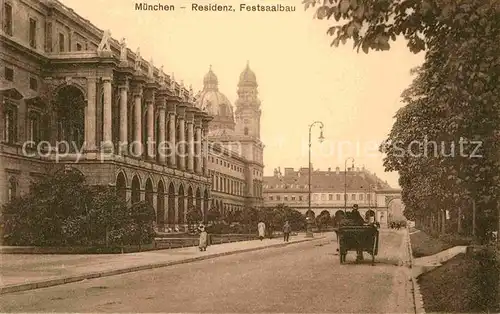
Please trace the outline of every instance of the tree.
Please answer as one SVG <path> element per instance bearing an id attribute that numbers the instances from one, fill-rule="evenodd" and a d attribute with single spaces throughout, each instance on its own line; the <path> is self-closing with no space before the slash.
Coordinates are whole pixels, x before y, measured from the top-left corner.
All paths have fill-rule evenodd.
<path id="1" fill-rule="evenodd" d="M 140 201 L 134 204 L 133 203 L 130 213 L 130 238 L 129 243 L 142 245 L 151 243 L 155 236 L 154 223 L 156 216 L 154 208 L 146 201 Z"/>
<path id="2" fill-rule="evenodd" d="M 492 222 L 495 218 L 500 229 L 499 199 L 500 191 L 500 114 L 500 94 L 499 90 L 500 60 L 500 2 L 473 0 L 452 1 L 448 0 L 382 0 L 331 0 L 317 9 L 316 16 L 320 19 L 332 17 L 343 24 L 331 26 L 327 33 L 335 37 L 331 45 L 337 46 L 352 39 L 355 47 L 367 53 L 371 50 L 389 50 L 390 43 L 400 36 L 407 40 L 410 51 L 415 52 L 426 51 L 425 61 L 412 85 L 403 95 L 406 106 L 399 111 L 387 142 L 381 148 L 386 153 L 385 166 L 387 171 L 399 171 L 403 200 L 417 218 L 424 218 L 444 233 L 446 226 L 442 208 L 454 209 L 474 200 L 478 205 L 478 214 L 482 221 L 489 221 L 480 229 L 483 233 L 494 228 Z M 433 141 L 460 144 L 468 156 L 434 156 L 430 158 L 414 158 L 406 145 L 414 141 L 421 142 L 426 137 Z M 395 147 L 399 143 L 404 143 L 406 150 L 402 155 Z M 315 0 L 304 0 L 306 8 L 316 5 Z M 413 153 L 424 151 L 424 145 L 418 145 Z M 471 158 L 473 152 L 482 158 Z"/>
<path id="3" fill-rule="evenodd" d="M 327 227 L 331 222 L 331 218 L 329 212 L 325 210 L 326 211 L 322 211 L 319 216 L 316 217 L 316 224 L 318 227 L 320 231 Z"/>
<path id="4" fill-rule="evenodd" d="M 186 215 L 188 223 L 189 224 L 196 224 L 199 222 L 203 220 L 203 215 L 200 209 L 196 208 L 193 204 L 193 206 L 190 206 Z"/>

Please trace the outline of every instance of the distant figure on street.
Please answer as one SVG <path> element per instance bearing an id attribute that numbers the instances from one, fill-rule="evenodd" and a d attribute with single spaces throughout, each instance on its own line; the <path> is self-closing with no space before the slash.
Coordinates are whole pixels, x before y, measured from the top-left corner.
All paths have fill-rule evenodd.
<path id="1" fill-rule="evenodd" d="M 199 247 L 200 251 L 206 251 L 206 249 L 208 245 L 208 234 L 205 229 L 206 229 L 204 225 L 202 224 L 199 225 L 198 229 L 200 233 L 199 240 Z"/>
<path id="2" fill-rule="evenodd" d="M 262 241 L 264 239 L 265 235 L 266 226 L 264 222 L 262 221 L 261 220 L 258 224 L 258 229 L 259 239 Z"/>
<path id="3" fill-rule="evenodd" d="M 284 241 L 285 242 L 289 242 L 289 238 L 291 230 L 291 226 L 288 221 L 286 221 L 283 227 Z"/>

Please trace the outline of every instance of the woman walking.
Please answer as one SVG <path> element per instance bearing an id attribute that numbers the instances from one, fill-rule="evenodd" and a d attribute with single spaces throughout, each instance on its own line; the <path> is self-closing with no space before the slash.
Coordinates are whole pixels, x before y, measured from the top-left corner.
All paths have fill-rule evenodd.
<path id="1" fill-rule="evenodd" d="M 208 234 L 205 229 L 205 225 L 201 224 L 198 229 L 200 231 L 199 242 L 199 247 L 200 251 L 206 251 L 206 249 L 208 245 Z"/>
<path id="2" fill-rule="evenodd" d="M 258 229 L 259 239 L 262 241 L 264 239 L 265 235 L 265 231 L 266 227 L 264 222 L 262 221 L 261 220 L 258 224 Z"/>

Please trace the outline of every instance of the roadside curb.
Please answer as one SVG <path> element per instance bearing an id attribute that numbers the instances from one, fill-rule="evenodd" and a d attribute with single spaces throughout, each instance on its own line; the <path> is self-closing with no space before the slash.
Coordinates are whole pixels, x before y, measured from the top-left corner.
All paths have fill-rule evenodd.
<path id="1" fill-rule="evenodd" d="M 406 233 L 407 244 L 409 256 L 409 265 L 412 284 L 413 296 L 415 314 L 426 314 L 423 302 L 423 298 L 420 291 L 420 287 L 414 275 L 413 266 L 414 266 L 413 255 L 410 236 L 409 229 L 410 228 L 406 228 L 407 232 Z"/>
<path id="2" fill-rule="evenodd" d="M 66 277 L 21 284 L 17 284 L 1 287 L 0 288 L 0 295 L 31 290 L 65 284 L 84 280 L 117 275 L 144 270 L 171 266 L 220 257 L 225 256 L 261 250 L 271 248 L 277 248 L 300 243 L 317 240 L 324 239 L 325 235 L 321 237 L 304 239 L 289 243 L 282 243 L 261 247 L 244 249 L 195 257 L 180 260 L 156 263 L 125 268 L 77 275 Z"/>

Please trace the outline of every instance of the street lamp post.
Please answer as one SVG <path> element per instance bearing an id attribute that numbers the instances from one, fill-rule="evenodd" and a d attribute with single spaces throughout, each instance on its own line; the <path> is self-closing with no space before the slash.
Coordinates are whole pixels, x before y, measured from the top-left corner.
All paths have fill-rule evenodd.
<path id="1" fill-rule="evenodd" d="M 312 128 L 313 126 L 318 124 L 320 127 L 320 135 L 318 139 L 321 143 L 324 139 L 323 134 L 323 130 L 324 124 L 320 121 L 316 121 L 309 125 L 309 143 L 308 141 L 309 147 L 308 145 L 309 149 L 308 151 L 309 155 L 308 161 L 309 159 L 308 172 L 308 210 L 306 220 L 307 220 L 306 233 L 306 237 L 313 237 L 312 228 L 312 220 L 309 216 L 311 211 L 311 170 L 312 172 L 311 165 L 311 134 Z"/>
<path id="2" fill-rule="evenodd" d="M 347 162 L 350 160 L 352 160 L 352 168 L 354 168 L 354 164 L 355 160 L 353 157 L 349 157 L 345 160 L 344 175 L 344 211 L 346 214 L 347 210 Z"/>

